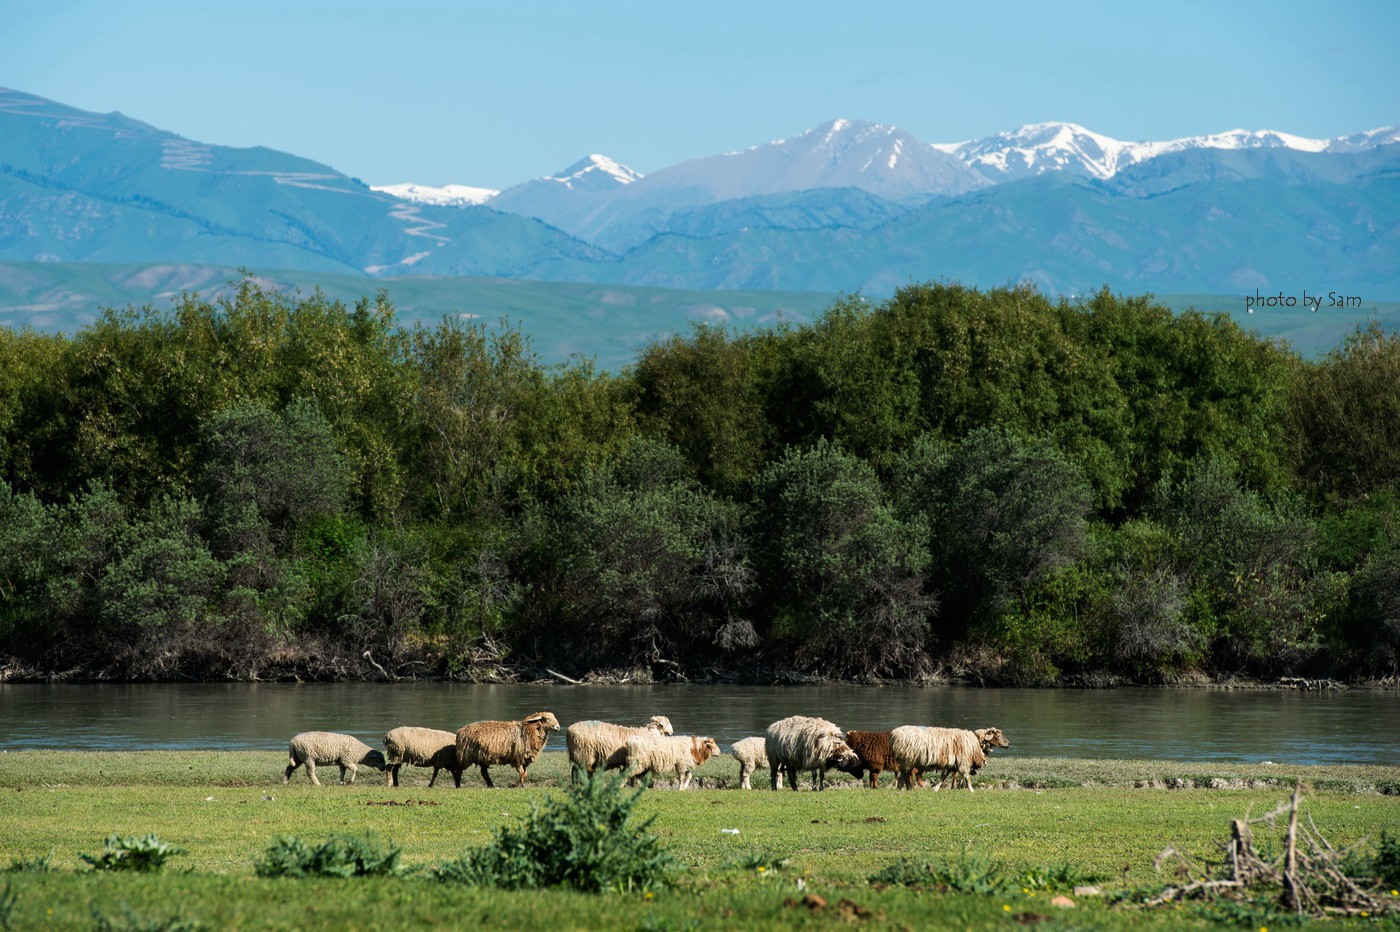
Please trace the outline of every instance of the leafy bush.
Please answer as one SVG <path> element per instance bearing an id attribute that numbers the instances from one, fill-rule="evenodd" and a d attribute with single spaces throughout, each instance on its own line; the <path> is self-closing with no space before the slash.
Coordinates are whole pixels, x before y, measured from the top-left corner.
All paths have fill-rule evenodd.
<path id="1" fill-rule="evenodd" d="M 620 778 L 606 779 L 596 774 L 543 804 L 534 805 L 530 814 L 519 826 L 498 828 L 493 841 L 435 869 L 434 875 L 444 882 L 509 889 L 563 886 L 594 893 L 609 891 L 646 891 L 669 884 L 673 859 L 649 830 L 652 819 L 633 823 L 633 811 L 643 791 L 624 795 Z"/>
<path id="2" fill-rule="evenodd" d="M 159 839 L 154 834 L 120 837 L 113 833 L 105 839 L 103 851 L 97 855 L 80 855 L 95 871 L 119 871 L 152 872 L 159 871 L 172 856 L 186 853 L 184 849 Z"/>
<path id="3" fill-rule="evenodd" d="M 325 841 L 317 845 L 308 845 L 299 838 L 288 836 L 278 837 L 260 859 L 255 859 L 255 873 L 262 877 L 315 877 L 390 876 L 399 874 L 403 869 L 399 863 L 401 849 L 391 843 L 384 844 L 372 833 L 367 832 L 364 836 L 336 833 L 330 834 Z"/>
<path id="4" fill-rule="evenodd" d="M 787 866 L 790 862 L 786 856 L 779 856 L 763 850 L 752 850 L 732 857 L 722 864 L 722 868 L 749 871 L 761 871 L 776 870 Z"/>
<path id="5" fill-rule="evenodd" d="M 1005 867 L 999 861 L 969 852 L 965 846 L 958 856 L 936 860 L 928 859 L 901 858 L 870 877 L 869 882 L 873 884 L 896 884 L 908 886 L 942 888 L 955 892 L 989 894 L 1001 892 L 1010 886 Z"/>
<path id="6" fill-rule="evenodd" d="M 1350 877 L 1361 879 L 1370 879 L 1392 889 L 1400 885 L 1400 835 L 1391 836 L 1384 828 L 1380 834 L 1374 854 L 1361 851 L 1353 852 L 1347 859 L 1344 865 L 1345 873 Z"/>
<path id="7" fill-rule="evenodd" d="M 17 896 L 12 889 L 11 885 L 8 881 L 0 895 L 0 930 L 7 932 L 11 927 L 14 911 L 17 904 Z"/>

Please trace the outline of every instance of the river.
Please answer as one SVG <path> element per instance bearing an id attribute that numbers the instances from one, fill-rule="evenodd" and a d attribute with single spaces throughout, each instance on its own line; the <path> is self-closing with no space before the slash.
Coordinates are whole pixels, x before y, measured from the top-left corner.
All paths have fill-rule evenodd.
<path id="1" fill-rule="evenodd" d="M 562 685 L 356 684 L 278 684 L 0 685 L 0 749 L 134 750 L 139 749 L 282 749 L 290 735 L 303 730 L 349 731 L 376 746 L 385 731 L 400 724 L 455 729 L 473 720 L 518 718 L 534 710 L 552 710 L 564 725 L 587 718 L 638 725 L 652 714 L 668 714 L 679 733 L 712 734 L 726 750 L 734 740 L 761 732 L 769 722 L 793 714 L 819 715 L 848 728 L 879 730 L 905 724 L 933 724 L 972 728 L 995 725 L 1013 742 L 1006 756 L 1140 759 L 1307 764 L 1347 763 L 1400 764 L 1400 695 L 1393 691 L 1222 690 L 1155 688 L 1100 690 L 987 689 L 972 687 L 777 687 L 688 685 L 567 687 Z M 551 738 L 549 749 L 563 748 L 562 732 Z"/>

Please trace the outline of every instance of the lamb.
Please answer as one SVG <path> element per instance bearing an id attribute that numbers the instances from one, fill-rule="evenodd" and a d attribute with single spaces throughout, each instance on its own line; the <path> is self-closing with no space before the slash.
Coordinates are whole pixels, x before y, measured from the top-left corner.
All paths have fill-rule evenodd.
<path id="1" fill-rule="evenodd" d="M 403 764 L 434 768 L 428 786 L 433 786 L 440 771 L 445 769 L 452 774 L 455 786 L 460 789 L 462 770 L 457 764 L 456 749 L 456 735 L 452 732 L 420 727 L 405 726 L 390 730 L 383 739 L 387 769 L 387 781 L 390 786 L 399 786 L 399 770 Z"/>
<path id="2" fill-rule="evenodd" d="M 628 770 L 627 782 L 633 784 L 644 775 L 674 771 L 681 790 L 688 789 L 694 769 L 720 753 L 719 747 L 713 738 L 701 736 L 668 736 L 657 734 L 646 734 L 628 738 L 625 747 Z"/>
<path id="3" fill-rule="evenodd" d="M 769 764 L 765 749 L 765 738 L 761 736 L 756 736 L 742 739 L 732 746 L 730 753 L 740 764 L 740 784 L 742 789 L 751 789 L 751 775 L 758 769 L 768 769 Z"/>
<path id="4" fill-rule="evenodd" d="M 891 750 L 897 766 L 899 786 L 909 789 L 911 775 L 920 769 L 940 771 L 942 775 L 934 790 L 940 789 L 949 775 L 953 776 L 952 786 L 956 788 L 959 775 L 966 781 L 968 789 L 972 792 L 971 775 L 985 765 L 987 752 L 994 747 L 1009 747 L 1009 743 L 1000 729 L 990 728 L 973 731 L 959 729 L 918 726 L 902 726 L 891 731 Z"/>
<path id="5" fill-rule="evenodd" d="M 839 769 L 854 773 L 861 772 L 860 759 L 846 743 L 843 731 L 836 725 L 823 719 L 803 716 L 793 716 L 771 724 L 765 732 L 765 752 L 769 762 L 771 789 L 778 790 L 780 769 L 786 768 L 788 784 L 793 790 L 797 789 L 797 771 L 813 771 L 813 789 L 824 789 L 826 769 Z"/>
<path id="6" fill-rule="evenodd" d="M 566 731 L 566 742 L 573 778 L 577 779 L 580 770 L 585 770 L 590 777 L 600 765 L 606 770 L 617 769 L 626 766 L 626 742 L 629 738 L 651 734 L 670 735 L 674 732 L 671 722 L 666 716 L 655 715 L 642 727 L 623 726 L 594 720 L 572 723 Z"/>
<path id="7" fill-rule="evenodd" d="M 455 737 L 456 765 L 460 771 L 472 766 L 478 766 L 487 787 L 494 787 L 488 768 L 493 765 L 514 766 L 518 774 L 517 788 L 525 785 L 527 768 L 536 760 L 544 746 L 549 732 L 561 729 L 557 719 L 551 712 L 536 712 L 517 722 L 485 721 L 471 723 L 458 730 Z"/>
<path id="8" fill-rule="evenodd" d="M 878 790 L 878 778 L 881 772 L 886 770 L 897 771 L 896 763 L 890 748 L 890 732 L 873 732 L 853 730 L 846 733 L 846 742 L 859 758 L 862 765 L 861 771 L 856 774 L 858 779 L 864 776 L 865 771 L 869 770 L 869 787 Z M 912 777 L 921 787 L 923 784 L 916 769 Z"/>
<path id="9" fill-rule="evenodd" d="M 288 783 L 295 770 L 304 763 L 311 782 L 315 785 L 321 785 L 316 775 L 316 765 L 338 764 L 340 771 L 340 782 L 345 783 L 347 769 L 350 774 L 349 783 L 354 784 L 358 766 L 363 765 L 382 771 L 386 769 L 385 759 L 382 753 L 350 735 L 317 731 L 299 733 L 291 738 L 289 744 L 289 763 L 284 772 L 283 783 Z"/>

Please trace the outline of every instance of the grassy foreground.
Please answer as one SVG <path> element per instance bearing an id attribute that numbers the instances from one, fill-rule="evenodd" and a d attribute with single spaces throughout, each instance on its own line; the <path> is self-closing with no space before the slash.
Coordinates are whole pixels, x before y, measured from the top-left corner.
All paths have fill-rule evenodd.
<path id="1" fill-rule="evenodd" d="M 335 786 L 335 768 L 321 768 L 324 787 L 312 787 L 301 773 L 285 788 L 279 780 L 285 758 L 277 752 L 0 752 L 0 865 L 52 853 L 53 872 L 0 874 L 14 895 L 11 928 L 92 928 L 100 914 L 119 928 L 154 927 L 175 916 L 213 928 L 427 927 L 682 928 L 832 927 L 853 924 L 900 928 L 1017 928 L 1028 923 L 1053 928 L 1254 928 L 1278 926 L 1286 917 L 1200 909 L 1128 910 L 1111 903 L 1119 891 L 1162 885 L 1152 862 L 1168 844 L 1202 861 L 1216 861 L 1231 818 L 1269 811 L 1289 794 L 1285 784 L 1297 773 L 1312 790 L 1306 810 L 1320 830 L 1338 847 L 1400 827 L 1400 768 L 1174 764 L 1161 762 L 994 759 L 981 774 L 980 792 L 871 792 L 846 785 L 823 794 L 715 789 L 736 783 L 737 765 L 727 757 L 703 767 L 704 788 L 682 794 L 657 788 L 647 794 L 640 809 L 685 869 L 676 888 L 652 897 L 479 890 L 449 886 L 420 875 L 397 879 L 297 880 L 255 878 L 251 862 L 280 834 L 320 841 L 329 831 L 373 832 L 402 846 L 407 864 L 429 867 L 482 842 L 567 778 L 563 754 L 547 754 L 530 772 L 536 789 L 486 791 L 473 776 L 461 790 L 426 786 L 427 771 L 415 771 L 402 789 L 387 788 L 380 773 L 364 770 L 356 786 Z M 1066 861 L 1099 878 L 1105 897 L 1077 896 L 1074 910 L 1048 906 L 1054 891 L 1024 887 L 1010 894 L 982 895 L 872 886 L 867 878 L 899 857 L 955 856 L 964 849 L 1000 861 L 1009 875 Z M 150 833 L 188 850 L 157 875 L 83 873 L 80 854 L 97 852 L 105 835 Z M 761 870 L 744 862 L 755 852 L 789 861 Z M 1395 920 L 1348 919 L 1328 925 L 1397 927 Z M 813 892 L 828 904 L 815 910 L 801 902 Z"/>

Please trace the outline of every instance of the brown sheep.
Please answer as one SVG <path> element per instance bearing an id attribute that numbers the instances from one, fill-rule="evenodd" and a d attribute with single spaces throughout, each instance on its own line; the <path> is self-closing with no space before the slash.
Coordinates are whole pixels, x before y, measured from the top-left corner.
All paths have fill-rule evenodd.
<path id="1" fill-rule="evenodd" d="M 536 712 L 517 722 L 485 721 L 472 723 L 459 729 L 456 735 L 456 758 L 459 769 L 478 766 L 487 787 L 494 786 L 489 774 L 489 767 L 495 765 L 514 766 L 518 775 L 517 787 L 525 786 L 527 769 L 536 760 L 544 746 L 549 732 L 561 729 L 557 719 L 551 712 Z"/>
<path id="2" fill-rule="evenodd" d="M 888 770 L 896 773 L 898 769 L 890 748 L 890 732 L 873 732 L 853 730 L 846 733 L 847 743 L 859 758 L 862 766 L 854 775 L 860 780 L 868 770 L 870 788 L 878 789 L 878 779 L 881 772 Z M 913 778 L 920 786 L 924 785 L 916 769 L 913 773 Z"/>

